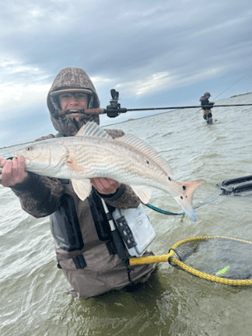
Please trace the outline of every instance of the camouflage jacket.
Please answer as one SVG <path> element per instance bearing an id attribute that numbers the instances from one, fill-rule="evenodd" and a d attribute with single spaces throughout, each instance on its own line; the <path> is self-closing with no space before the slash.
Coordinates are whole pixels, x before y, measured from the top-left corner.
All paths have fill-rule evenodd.
<path id="1" fill-rule="evenodd" d="M 28 177 L 23 183 L 11 188 L 20 199 L 22 208 L 34 217 L 42 217 L 50 215 L 51 221 L 51 230 L 56 243 L 56 251 L 58 267 L 62 269 L 71 286 L 69 293 L 80 298 L 86 299 L 106 292 L 110 290 L 120 289 L 130 284 L 126 267 L 122 262 L 111 243 L 111 232 L 104 216 L 105 213 L 100 200 L 102 196 L 108 206 L 112 208 L 136 208 L 141 202 L 130 186 L 122 184 L 114 195 L 101 195 L 93 189 L 91 195 L 83 201 L 78 198 L 73 189 L 70 181 L 40 176 L 30 173 Z M 135 266 L 131 274 L 132 281 L 137 282 L 145 282 L 156 267 L 153 265 L 144 265 L 142 266 Z M 123 135 L 123 131 L 113 130 L 106 130 L 113 138 L 118 137 Z M 37 140 L 41 140 L 55 136 L 51 135 Z"/>

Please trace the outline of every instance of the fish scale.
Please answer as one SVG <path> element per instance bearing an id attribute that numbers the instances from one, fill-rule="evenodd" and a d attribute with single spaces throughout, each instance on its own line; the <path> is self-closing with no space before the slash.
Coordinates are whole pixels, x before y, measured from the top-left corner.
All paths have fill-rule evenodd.
<path id="1" fill-rule="evenodd" d="M 157 188 L 171 194 L 189 216 L 192 220 L 196 220 L 196 215 L 192 206 L 192 194 L 195 188 L 202 183 L 200 181 L 186 182 L 179 182 L 170 178 L 171 170 L 167 162 L 152 148 L 137 137 L 130 135 L 126 135 L 119 138 L 113 139 L 109 136 L 107 132 L 101 128 L 94 122 L 90 122 L 82 127 L 74 137 L 55 138 L 33 143 L 18 151 L 16 154 L 24 156 L 27 170 L 42 175 L 72 180 L 73 188 L 82 201 L 88 196 L 91 190 L 90 178 L 101 177 L 106 177 L 131 186 L 144 204 L 148 203 L 151 194 L 146 190 L 146 186 Z"/>

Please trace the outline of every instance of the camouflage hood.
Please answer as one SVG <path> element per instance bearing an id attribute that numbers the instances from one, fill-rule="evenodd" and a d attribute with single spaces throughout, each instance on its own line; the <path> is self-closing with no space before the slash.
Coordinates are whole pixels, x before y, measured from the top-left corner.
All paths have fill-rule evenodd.
<path id="1" fill-rule="evenodd" d="M 52 122 L 55 129 L 60 133 L 65 136 L 70 136 L 75 135 L 80 128 L 89 121 L 94 121 L 99 124 L 99 115 L 91 115 L 83 114 L 78 123 L 75 119 L 71 119 L 64 117 L 60 117 L 58 112 L 61 108 L 58 99 L 58 94 L 66 92 L 85 92 L 89 97 L 89 104 L 88 108 L 95 108 L 100 106 L 99 99 L 95 88 L 91 80 L 84 70 L 79 68 L 69 68 L 64 69 L 59 72 L 54 81 L 48 94 L 47 98 L 47 102 L 48 108 L 50 112 Z"/>

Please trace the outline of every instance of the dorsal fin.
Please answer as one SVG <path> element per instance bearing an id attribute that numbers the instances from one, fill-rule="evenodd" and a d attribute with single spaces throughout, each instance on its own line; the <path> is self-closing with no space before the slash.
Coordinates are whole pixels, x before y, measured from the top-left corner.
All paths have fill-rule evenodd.
<path id="1" fill-rule="evenodd" d="M 100 127 L 94 122 L 88 122 L 88 123 L 82 126 L 75 136 L 81 136 L 94 137 L 107 138 L 111 138 L 107 132 Z"/>
<path id="2" fill-rule="evenodd" d="M 158 154 L 154 149 L 143 141 L 136 137 L 128 134 L 116 139 L 113 141 L 121 142 L 142 152 L 150 158 L 150 159 L 154 161 L 161 167 L 166 171 L 167 171 L 169 175 L 172 175 L 172 171 L 169 165 L 165 159 Z"/>

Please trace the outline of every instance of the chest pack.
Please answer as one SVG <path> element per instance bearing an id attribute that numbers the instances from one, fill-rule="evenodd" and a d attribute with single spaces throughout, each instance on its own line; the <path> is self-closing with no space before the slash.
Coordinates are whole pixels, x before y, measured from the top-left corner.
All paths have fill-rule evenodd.
<path id="1" fill-rule="evenodd" d="M 147 215 L 144 210 L 141 203 L 137 208 L 125 209 L 116 209 L 112 214 L 114 220 L 118 229 L 127 249 L 130 256 L 138 257 L 143 255 L 147 248 L 154 239 L 156 235 L 154 230 Z"/>
<path id="2" fill-rule="evenodd" d="M 144 210 L 141 203 L 137 208 L 123 209 L 116 208 L 110 215 L 110 220 L 109 220 L 111 231 L 113 231 L 117 228 L 121 238 L 130 256 L 134 257 L 138 257 L 143 255 L 147 248 L 154 239 L 156 235 L 147 215 Z M 102 200 L 105 212 L 108 214 L 108 210 L 105 202 Z"/>

